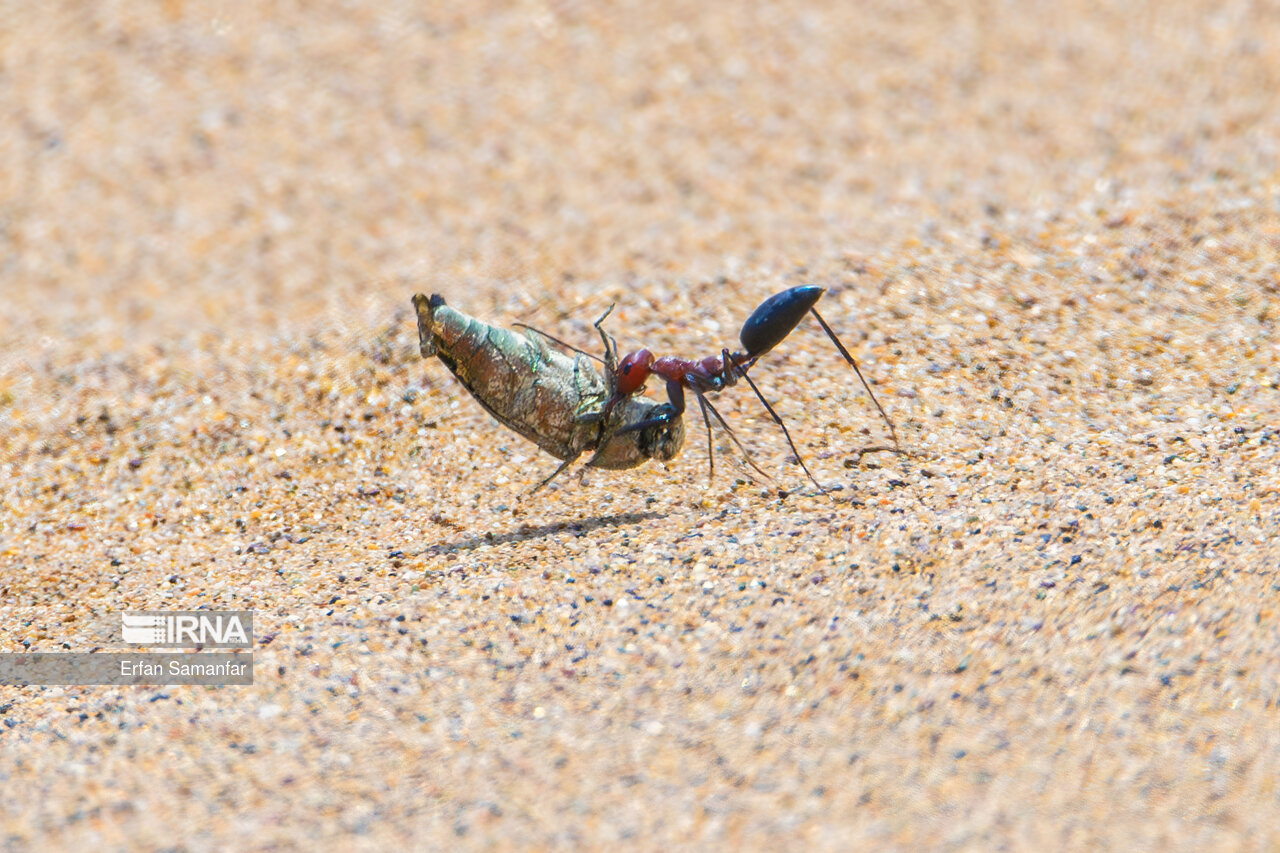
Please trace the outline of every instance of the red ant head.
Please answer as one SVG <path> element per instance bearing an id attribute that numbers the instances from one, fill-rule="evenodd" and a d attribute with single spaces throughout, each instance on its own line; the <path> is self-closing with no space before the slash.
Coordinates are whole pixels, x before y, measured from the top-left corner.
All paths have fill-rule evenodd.
<path id="1" fill-rule="evenodd" d="M 625 356 L 620 362 L 617 369 L 617 392 L 625 396 L 636 392 L 642 387 L 650 374 L 654 359 L 653 354 L 646 349 L 640 349 Z"/>

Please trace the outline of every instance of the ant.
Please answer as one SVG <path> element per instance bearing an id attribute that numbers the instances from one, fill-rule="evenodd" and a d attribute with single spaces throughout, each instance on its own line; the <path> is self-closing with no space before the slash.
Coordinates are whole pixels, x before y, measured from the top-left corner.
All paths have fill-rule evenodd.
<path id="1" fill-rule="evenodd" d="M 655 357 L 651 351 L 642 348 L 626 355 L 616 366 L 613 394 L 605 410 L 631 395 L 639 393 L 651 374 L 665 380 L 670 407 L 647 419 L 630 423 L 617 432 L 622 434 L 663 425 L 681 417 L 686 408 L 685 389 L 696 395 L 706 426 L 712 476 L 714 471 L 709 412 L 715 417 L 757 472 L 769 478 L 755 463 L 707 396 L 733 386 L 741 379 L 746 381 L 783 433 L 794 455 L 807 476 L 823 494 L 827 492 L 809 470 L 794 443 L 784 422 L 747 372 L 758 360 L 777 346 L 793 331 L 807 313 L 811 313 L 855 372 L 888 427 L 894 446 L 869 448 L 863 451 L 884 450 L 906 455 L 900 446 L 894 425 L 875 396 L 855 360 L 814 306 L 826 290 L 817 285 L 800 285 L 771 296 L 757 307 L 744 323 L 739 336 L 742 350 L 733 352 L 724 347 L 720 355 L 691 360 L 673 356 Z"/>

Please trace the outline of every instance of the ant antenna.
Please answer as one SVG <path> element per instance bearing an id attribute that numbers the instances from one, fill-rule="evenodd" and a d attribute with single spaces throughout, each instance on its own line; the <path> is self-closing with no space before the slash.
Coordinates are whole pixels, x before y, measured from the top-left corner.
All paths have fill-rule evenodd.
<path id="1" fill-rule="evenodd" d="M 586 351 L 566 342 L 535 327 L 522 322 L 516 322 L 511 325 L 534 332 L 550 340 L 556 344 L 567 349 L 583 355 L 603 364 L 605 363 L 604 359 L 592 353 Z"/>

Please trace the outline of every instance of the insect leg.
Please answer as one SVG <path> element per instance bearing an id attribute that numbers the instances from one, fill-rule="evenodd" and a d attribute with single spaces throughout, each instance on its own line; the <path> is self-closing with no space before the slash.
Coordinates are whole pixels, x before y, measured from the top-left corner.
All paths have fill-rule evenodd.
<path id="1" fill-rule="evenodd" d="M 811 312 L 834 343 L 847 362 L 851 365 L 877 409 L 886 423 L 897 452 L 902 453 L 894 425 L 879 402 L 860 370 L 855 360 L 843 345 L 830 327 L 814 308 L 810 307 Z"/>
<path id="2" fill-rule="evenodd" d="M 714 480 L 714 452 L 709 420 L 708 409 L 709 403 L 702 394 L 698 394 L 698 400 L 704 420 L 704 424 L 706 429 L 709 461 L 709 484 Z"/>
<path id="3" fill-rule="evenodd" d="M 735 366 L 736 371 L 751 387 L 763 404 L 772 418 L 782 430 L 787 441 L 802 468 L 808 477 L 822 493 L 826 494 L 825 488 L 819 483 L 806 466 L 783 421 L 776 411 L 760 391 L 745 369 Z"/>
<path id="4" fill-rule="evenodd" d="M 528 493 L 531 496 L 536 493 L 549 484 L 558 476 L 568 468 L 578 457 L 577 456 L 564 461 L 547 477 L 543 480 Z"/>
<path id="5" fill-rule="evenodd" d="M 684 388 L 678 381 L 672 380 L 667 383 L 667 388 L 671 411 L 660 416 L 644 420 L 627 426 L 619 430 L 617 434 L 623 434 L 665 424 L 682 415 L 685 410 Z"/>
<path id="6" fill-rule="evenodd" d="M 598 378 L 598 374 L 585 359 L 582 353 L 574 358 L 574 382 L 579 401 L 574 413 L 574 422 L 580 424 L 593 424 L 605 419 L 608 413 L 608 406 L 598 407 L 601 398 L 598 390 L 592 384 L 587 377 Z"/>
<path id="7" fill-rule="evenodd" d="M 714 406 L 703 396 L 699 395 L 700 401 L 704 403 L 707 410 L 711 412 L 738 448 L 749 465 L 768 481 L 774 479 L 756 464 L 748 451 L 741 443 L 732 429 Z"/>

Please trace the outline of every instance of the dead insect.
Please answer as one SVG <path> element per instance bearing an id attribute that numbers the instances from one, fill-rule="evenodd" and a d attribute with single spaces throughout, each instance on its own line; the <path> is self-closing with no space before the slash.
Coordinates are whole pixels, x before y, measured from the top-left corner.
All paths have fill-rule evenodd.
<path id="1" fill-rule="evenodd" d="M 471 394 L 496 419 L 564 462 L 533 490 L 541 489 L 582 455 L 591 452 L 587 466 L 616 470 L 638 467 L 651 459 L 667 462 L 680 453 L 685 435 L 683 419 L 670 403 L 657 404 L 631 390 L 621 395 L 614 384 L 618 374 L 615 344 L 602 328 L 603 316 L 595 324 L 605 346 L 604 377 L 581 350 L 571 357 L 547 345 L 547 337 L 532 329 L 519 332 L 492 326 L 449 307 L 440 295 L 414 295 L 422 357 L 438 356 Z"/>
<path id="2" fill-rule="evenodd" d="M 856 362 L 814 306 L 826 289 L 815 285 L 801 285 L 774 295 L 758 306 L 745 322 L 740 333 L 741 351 L 732 352 L 725 347 L 720 355 L 688 360 L 675 356 L 655 357 L 647 348 L 631 352 L 618 363 L 611 406 L 639 391 L 651 374 L 665 380 L 670 406 L 646 419 L 628 422 L 618 430 L 623 435 L 660 426 L 667 419 L 679 419 L 685 410 L 685 388 L 696 395 L 706 425 L 709 456 L 711 452 L 710 414 L 715 417 L 757 472 L 768 477 L 754 462 L 724 419 L 705 396 L 735 385 L 740 377 L 749 384 L 774 421 L 782 430 L 788 444 L 805 473 L 820 491 L 826 492 L 804 463 L 782 419 L 747 373 L 757 360 L 782 342 L 795 328 L 807 313 L 812 313 L 844 358 L 852 367 L 889 429 L 894 447 L 865 448 L 862 452 L 885 450 L 902 454 L 894 426 L 863 376 Z"/>

